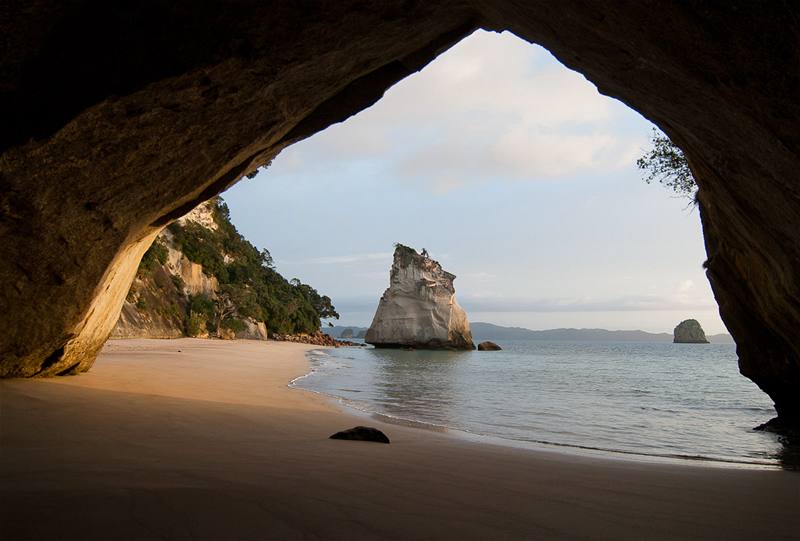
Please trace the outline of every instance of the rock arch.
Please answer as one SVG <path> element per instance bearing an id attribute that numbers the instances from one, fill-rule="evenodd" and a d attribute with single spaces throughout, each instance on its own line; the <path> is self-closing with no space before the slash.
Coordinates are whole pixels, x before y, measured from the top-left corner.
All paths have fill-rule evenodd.
<path id="1" fill-rule="evenodd" d="M 800 152 L 800 46 L 800 10 L 785 3 L 728 2 L 723 5 L 595 1 L 533 2 L 498 0 L 254 2 L 188 2 L 122 3 L 86 0 L 69 3 L 9 2 L 0 21 L 4 42 L 0 57 L 0 284 L 0 376 L 32 376 L 87 371 L 114 322 L 139 258 L 161 226 L 273 158 L 281 149 L 373 104 L 390 85 L 420 68 L 476 28 L 507 30 L 546 47 L 569 67 L 582 73 L 607 95 L 618 98 L 660 126 L 686 152 L 700 187 L 699 199 L 708 255 L 707 270 L 722 316 L 738 344 L 740 369 L 772 397 L 781 418 L 800 419 Z"/>

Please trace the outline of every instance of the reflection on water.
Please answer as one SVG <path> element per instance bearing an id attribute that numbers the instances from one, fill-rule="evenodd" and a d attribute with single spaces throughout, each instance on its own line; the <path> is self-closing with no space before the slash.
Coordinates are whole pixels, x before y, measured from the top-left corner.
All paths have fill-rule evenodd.
<path id="1" fill-rule="evenodd" d="M 787 470 L 800 471 L 800 427 L 793 425 L 788 425 L 776 417 L 756 428 L 756 430 L 773 435 L 781 445 L 782 447 L 777 454 L 777 458 L 782 468 Z"/>
<path id="2" fill-rule="evenodd" d="M 298 386 L 340 397 L 367 411 L 497 437 L 523 444 L 553 444 L 652 455 L 766 464 L 797 463 L 796 447 L 782 446 L 777 435 L 751 430 L 775 413 L 767 396 L 738 372 L 734 346 L 726 344 L 692 345 L 664 343 L 584 343 L 520 341 L 501 344 L 505 349 L 497 352 L 468 352 L 343 348 L 312 355 L 313 373 L 298 382 Z"/>
<path id="3" fill-rule="evenodd" d="M 796 438 L 792 438 L 778 437 L 778 441 L 783 445 L 777 454 L 777 459 L 780 465 L 783 469 L 795 471 L 800 471 L 800 439 Z"/>
<path id="4" fill-rule="evenodd" d="M 430 351 L 391 349 L 371 349 L 370 353 L 374 363 L 374 386 L 381 398 L 382 413 L 393 416 L 402 417 L 410 411 L 421 409 L 429 412 L 426 421 L 446 426 L 449 420 L 456 415 L 454 398 L 459 391 L 455 387 L 462 378 L 456 372 L 464 366 L 461 362 L 468 353 L 451 351 Z M 436 397 L 434 405 L 431 402 L 431 397 Z"/>

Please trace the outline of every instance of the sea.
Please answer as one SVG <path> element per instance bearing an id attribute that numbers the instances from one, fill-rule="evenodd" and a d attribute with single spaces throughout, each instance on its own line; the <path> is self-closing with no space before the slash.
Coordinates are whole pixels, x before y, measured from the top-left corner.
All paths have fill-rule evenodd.
<path id="1" fill-rule="evenodd" d="M 619 456 L 707 462 L 748 467 L 779 466 L 796 469 L 795 451 L 787 448 L 777 435 L 753 429 L 775 415 L 770 398 L 739 373 L 734 344 L 681 344 L 665 343 L 504 341 L 502 351 L 436 351 L 348 347 L 310 351 L 311 372 L 295 380 L 291 385 L 334 397 L 347 406 L 389 420 L 410 423 L 513 446 L 597 452 Z"/>

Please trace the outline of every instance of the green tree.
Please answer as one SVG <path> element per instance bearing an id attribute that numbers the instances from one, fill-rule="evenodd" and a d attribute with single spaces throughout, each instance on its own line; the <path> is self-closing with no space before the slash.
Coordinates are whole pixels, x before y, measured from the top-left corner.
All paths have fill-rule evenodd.
<path id="1" fill-rule="evenodd" d="M 240 317 L 251 317 L 260 321 L 265 321 L 270 332 L 281 334 L 319 331 L 321 320 L 339 317 L 329 297 L 320 295 L 314 288 L 296 279 L 288 281 L 276 271 L 271 254 L 266 249 L 260 250 L 244 238 L 230 221 L 229 209 L 222 199 L 218 197 L 211 201 L 216 230 L 211 230 L 195 223 L 174 223 L 168 226 L 173 238 L 189 260 L 203 265 L 204 272 L 217 278 L 220 287 L 216 301 L 200 296 L 191 298 L 187 311 L 193 331 L 205 325 L 209 331 L 219 331 L 222 327 L 235 328 Z"/>
<path id="2" fill-rule="evenodd" d="M 142 257 L 137 273 L 140 278 L 152 272 L 158 265 L 162 265 L 167 262 L 168 254 L 168 250 L 158 237 L 151 245 Z"/>
<path id="3" fill-rule="evenodd" d="M 680 196 L 694 200 L 697 189 L 696 183 L 691 171 L 687 160 L 682 150 L 678 147 L 664 134 L 653 127 L 651 139 L 652 149 L 639 158 L 636 163 L 638 168 L 645 172 L 645 183 L 657 182 L 670 189 Z"/>

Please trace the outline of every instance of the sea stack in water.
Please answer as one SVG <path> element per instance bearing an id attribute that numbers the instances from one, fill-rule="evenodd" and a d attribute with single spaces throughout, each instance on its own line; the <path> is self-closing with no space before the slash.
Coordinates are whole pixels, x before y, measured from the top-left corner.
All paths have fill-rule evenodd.
<path id="1" fill-rule="evenodd" d="M 421 255 L 411 248 L 398 244 L 395 249 L 389 287 L 382 296 L 372 323 L 364 338 L 366 342 L 377 347 L 410 347 L 424 349 L 474 349 L 470 328 L 466 313 L 457 303 L 453 283 L 456 276 L 443 270 L 439 263 L 429 258 L 425 249 Z"/>
<path id="2" fill-rule="evenodd" d="M 709 342 L 699 322 L 694 319 L 687 319 L 677 325 L 674 330 L 674 343 L 709 343 Z"/>
<path id="3" fill-rule="evenodd" d="M 478 344 L 477 349 L 480 351 L 498 351 L 502 350 L 501 346 L 491 341 L 485 341 Z"/>

